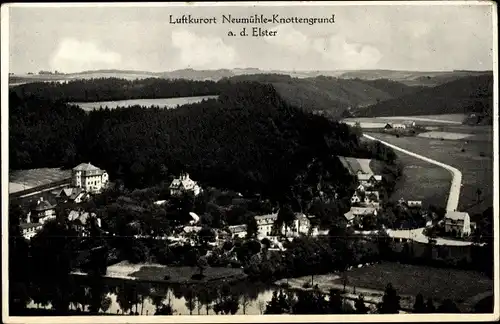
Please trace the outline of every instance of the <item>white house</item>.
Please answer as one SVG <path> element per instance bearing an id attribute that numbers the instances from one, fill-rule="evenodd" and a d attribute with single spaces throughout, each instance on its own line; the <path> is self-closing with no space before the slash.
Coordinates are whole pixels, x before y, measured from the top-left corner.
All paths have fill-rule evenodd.
<path id="1" fill-rule="evenodd" d="M 392 124 L 392 128 L 396 130 L 403 130 L 407 128 L 408 127 L 404 124 L 403 123 L 399 124 Z"/>
<path id="2" fill-rule="evenodd" d="M 470 215 L 466 212 L 448 211 L 445 216 L 445 223 L 444 221 L 445 228 L 445 232 L 454 232 L 460 236 L 465 236 L 470 235 L 471 231 L 472 231 L 471 226 Z"/>
<path id="3" fill-rule="evenodd" d="M 295 219 L 292 226 L 288 227 L 283 224 L 281 231 L 283 235 L 292 236 L 297 236 L 301 234 L 305 235 L 309 234 L 309 232 L 311 228 L 311 223 L 309 218 L 304 214 L 300 213 L 296 213 L 295 215 Z"/>
<path id="4" fill-rule="evenodd" d="M 42 229 L 43 225 L 40 223 L 21 223 L 20 226 L 20 228 L 24 237 L 28 240 L 29 240 L 36 235 L 37 232 Z"/>
<path id="5" fill-rule="evenodd" d="M 406 203 L 409 208 L 418 208 L 422 207 L 422 201 L 407 201 Z"/>
<path id="6" fill-rule="evenodd" d="M 258 229 L 257 236 L 260 237 L 264 237 L 271 236 L 274 224 L 277 219 L 277 213 L 272 214 L 264 215 L 254 217 L 256 221 Z"/>
<path id="7" fill-rule="evenodd" d="M 233 225 L 228 227 L 232 238 L 233 237 L 245 238 L 247 234 L 247 225 Z"/>
<path id="8" fill-rule="evenodd" d="M 75 167 L 72 171 L 72 186 L 79 188 L 82 188 L 86 191 L 90 193 L 98 193 L 104 188 L 105 188 L 109 181 L 109 177 L 107 172 L 95 166 L 90 163 L 82 163 Z"/>
<path id="9" fill-rule="evenodd" d="M 48 201 L 43 199 L 43 197 L 40 197 L 35 204 L 31 208 L 27 216 L 27 223 L 39 223 L 43 224 L 49 220 L 56 218 L 55 210 L 55 206 Z"/>
<path id="10" fill-rule="evenodd" d="M 195 196 L 199 195 L 201 191 L 201 189 L 197 184 L 196 182 L 191 179 L 190 180 L 189 174 L 185 173 L 187 174 L 181 174 L 180 177 L 173 180 L 169 188 L 170 190 L 170 194 L 173 196 L 177 196 L 183 194 L 181 193 L 189 192 L 193 192 Z"/>

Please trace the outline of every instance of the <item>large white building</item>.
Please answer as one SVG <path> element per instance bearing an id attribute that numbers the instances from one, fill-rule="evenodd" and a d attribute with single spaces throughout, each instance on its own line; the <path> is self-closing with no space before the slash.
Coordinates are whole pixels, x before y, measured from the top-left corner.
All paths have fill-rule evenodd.
<path id="1" fill-rule="evenodd" d="M 276 213 L 271 214 L 258 216 L 254 216 L 257 224 L 258 229 L 258 233 L 257 234 L 258 238 L 270 236 L 272 235 L 273 228 L 274 224 L 277 219 L 277 213 Z"/>
<path id="2" fill-rule="evenodd" d="M 197 196 L 201 193 L 201 189 L 198 185 L 194 180 L 190 179 L 189 174 L 185 173 L 187 174 L 181 174 L 181 176 L 180 177 L 173 180 L 169 188 L 170 190 L 170 194 L 173 196 L 177 196 L 183 194 L 181 193 L 189 192 L 193 192 L 194 195 Z"/>
<path id="3" fill-rule="evenodd" d="M 86 191 L 90 193 L 99 193 L 104 188 L 105 188 L 109 181 L 109 177 L 107 172 L 95 166 L 90 163 L 83 163 L 72 169 L 72 186 L 79 188 L 82 188 Z"/>

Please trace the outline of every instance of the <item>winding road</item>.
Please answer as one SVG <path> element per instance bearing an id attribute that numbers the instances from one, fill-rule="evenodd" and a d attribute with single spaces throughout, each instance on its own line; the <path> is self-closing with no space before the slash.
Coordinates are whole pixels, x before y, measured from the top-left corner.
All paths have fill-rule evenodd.
<path id="1" fill-rule="evenodd" d="M 368 139 L 377 141 L 381 143 L 386 146 L 390 147 L 395 150 L 402 152 L 408 155 L 413 156 L 417 158 L 446 169 L 452 174 L 452 180 L 446 208 L 447 211 L 456 211 L 458 207 L 459 198 L 460 194 L 462 178 L 462 173 L 457 169 L 451 166 L 407 150 L 381 140 L 376 138 L 369 135 L 363 134 L 364 137 Z"/>
<path id="2" fill-rule="evenodd" d="M 451 166 L 399 147 L 381 140 L 369 135 L 363 134 L 364 137 L 368 139 L 377 141 L 393 149 L 415 157 L 417 158 L 446 169 L 452 174 L 452 180 L 449 194 L 446 209 L 448 211 L 456 211 L 458 207 L 462 178 L 462 173 L 457 169 Z M 411 230 L 388 230 L 387 232 L 389 236 L 393 237 L 408 238 L 420 243 L 428 244 L 428 237 L 423 232 L 425 228 L 418 228 Z M 471 245 L 473 242 L 441 238 L 436 238 L 436 245 L 463 246 Z"/>

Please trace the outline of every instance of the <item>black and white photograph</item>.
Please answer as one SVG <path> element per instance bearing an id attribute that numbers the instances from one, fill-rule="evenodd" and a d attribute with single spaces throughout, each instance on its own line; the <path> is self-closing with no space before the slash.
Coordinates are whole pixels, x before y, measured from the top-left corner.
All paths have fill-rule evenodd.
<path id="1" fill-rule="evenodd" d="M 1 6 L 2 272 L 2 313 L 4 323 L 146 323 L 245 322 L 487 321 L 499 319 L 498 170 L 498 56 L 497 7 L 495 1 L 356 1 L 312 2 L 68 3 L 10 3 Z"/>

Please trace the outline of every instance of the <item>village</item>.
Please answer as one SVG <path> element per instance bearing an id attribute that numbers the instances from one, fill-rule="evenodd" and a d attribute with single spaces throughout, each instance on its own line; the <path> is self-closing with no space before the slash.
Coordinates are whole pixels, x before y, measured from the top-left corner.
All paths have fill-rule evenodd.
<path id="1" fill-rule="evenodd" d="M 350 199 L 350 210 L 344 214 L 346 224 L 358 235 L 376 235 L 381 230 L 385 230 L 395 243 L 405 243 L 411 239 L 421 243 L 428 243 L 429 239 L 423 234 L 431 232 L 434 227 L 439 227 L 444 236 L 461 239 L 470 236 L 476 225 L 465 212 L 447 211 L 443 218 L 437 217 L 436 213 L 424 209 L 422 201 L 406 200 L 402 196 L 395 204 L 396 208 L 410 212 L 417 217 L 417 221 L 409 225 L 401 225 L 397 228 L 390 228 L 381 221 L 386 215 L 387 197 L 382 197 L 379 192 L 382 188 L 383 177 L 363 170 L 349 170 L 356 179 L 358 184 Z M 67 213 L 67 219 L 82 236 L 87 236 L 90 221 L 101 228 L 101 219 L 81 206 L 93 196 L 98 195 L 112 184 L 107 172 L 89 163 L 82 163 L 72 169 L 70 182 L 56 189 L 44 188 L 19 199 L 27 213 L 20 224 L 23 236 L 29 240 L 39 232 L 45 223 L 56 218 L 56 209 L 58 205 L 64 204 L 72 207 Z M 316 216 L 296 212 L 293 222 L 282 223 L 277 227 L 279 208 L 268 214 L 254 216 L 256 227 L 256 238 L 260 241 L 266 239 L 270 245 L 269 250 L 284 251 L 283 240 L 291 241 L 299 236 L 328 236 L 328 229 L 320 229 L 314 220 Z M 195 244 L 198 233 L 203 229 L 199 215 L 190 210 L 191 221 L 177 226 L 170 235 L 155 236 L 155 239 L 167 241 L 170 247 L 181 245 L 188 243 Z M 212 247 L 221 246 L 228 240 L 237 239 L 244 239 L 248 237 L 246 224 L 235 224 L 213 229 L 214 237 L 207 244 Z M 185 172 L 171 182 L 169 187 L 170 197 L 178 197 L 187 193 L 197 198 L 204 190 Z M 156 200 L 153 205 L 160 207 L 168 203 L 168 200 Z M 139 232 L 134 237 L 141 238 L 152 236 L 147 233 Z M 462 241 L 442 240 L 443 244 L 455 244 Z"/>

